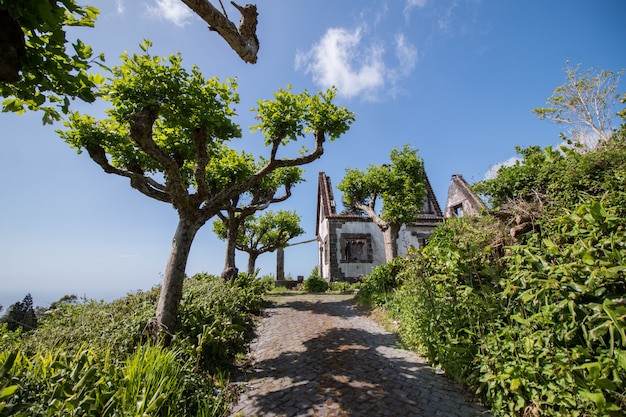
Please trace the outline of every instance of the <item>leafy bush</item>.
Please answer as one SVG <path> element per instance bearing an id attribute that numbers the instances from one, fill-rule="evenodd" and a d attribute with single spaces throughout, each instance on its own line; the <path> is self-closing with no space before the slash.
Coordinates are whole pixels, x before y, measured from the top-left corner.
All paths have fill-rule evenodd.
<path id="1" fill-rule="evenodd" d="M 42 318 L 40 328 L 27 333 L 9 331 L 6 326 L 0 327 L 0 363 L 7 365 L 0 369 L 0 415 L 78 415 L 82 416 L 163 415 L 223 415 L 232 398 L 226 375 L 235 357 L 244 352 L 252 334 L 252 314 L 259 311 L 266 286 L 260 281 L 242 277 L 232 282 L 225 282 L 218 277 L 200 274 L 185 281 L 178 326 L 170 348 L 140 344 L 145 323 L 153 316 L 159 289 L 133 294 L 111 303 L 88 301 L 77 304 L 61 303 Z"/>
<path id="2" fill-rule="evenodd" d="M 344 293 L 349 293 L 353 292 L 357 289 L 359 285 L 358 283 L 352 284 L 348 282 L 331 282 L 328 290 L 333 292 Z"/>
<path id="3" fill-rule="evenodd" d="M 404 283 L 390 298 L 387 308 L 399 323 L 399 332 L 405 343 L 423 353 L 433 363 L 441 367 L 452 377 L 462 381 L 466 380 L 474 369 L 473 359 L 477 352 L 477 346 L 487 331 L 487 326 L 497 318 L 499 307 L 491 277 L 499 275 L 503 267 L 492 243 L 499 240 L 502 232 L 497 221 L 490 217 L 477 218 L 465 217 L 458 219 L 451 219 L 437 229 L 424 249 L 416 253 L 404 263 L 404 268 L 398 275 Z"/>
<path id="4" fill-rule="evenodd" d="M 305 291 L 310 292 L 323 292 L 328 291 L 329 285 L 323 278 L 319 277 L 311 276 L 304 280 L 303 287 Z"/>
<path id="5" fill-rule="evenodd" d="M 616 208 L 605 208 L 602 203 L 592 200 L 568 214 L 543 221 L 542 234 L 534 234 L 523 244 L 509 246 L 504 253 L 492 244 L 502 238 L 495 219 L 488 217 L 449 220 L 434 233 L 427 247 L 412 255 L 394 279 L 402 283 L 384 305 L 399 324 L 399 332 L 404 342 L 425 354 L 430 361 L 442 367 L 449 376 L 476 388 L 497 415 L 595 416 L 622 415 L 626 412 L 625 380 L 626 367 L 626 233 Z M 366 285 L 384 281 L 378 276 L 364 280 Z"/>
<path id="6" fill-rule="evenodd" d="M 289 293 L 291 290 L 284 286 L 279 286 L 274 288 L 270 291 L 274 294 L 276 294 Z"/>
<path id="7" fill-rule="evenodd" d="M 397 262 L 399 268 L 389 265 L 375 269 L 364 281 L 359 298 L 384 307 L 398 321 L 400 335 L 406 344 L 419 350 L 432 362 L 443 368 L 449 376 L 475 388 L 484 401 L 490 403 L 496 416 L 620 416 L 626 414 L 626 205 L 626 140 L 622 137 L 602 144 L 596 151 L 584 153 L 533 148 L 523 151 L 523 163 L 500 170 L 498 178 L 482 183 L 476 188 L 491 197 L 494 208 L 507 206 L 513 198 L 518 202 L 537 202 L 544 209 L 531 213 L 533 232 L 513 239 L 508 229 L 518 221 L 510 212 L 448 220 L 433 233 L 426 247 Z"/>
<path id="8" fill-rule="evenodd" d="M 593 152 L 582 153 L 566 148 L 555 150 L 550 147 L 544 149 L 534 146 L 524 149 L 516 148 L 522 159 L 512 166 L 501 167 L 496 178 L 479 182 L 472 186 L 476 192 L 486 196 L 494 208 L 498 208 L 515 199 L 530 201 L 537 195 L 543 196 L 551 209 L 551 215 L 558 215 L 563 208 L 572 209 L 592 197 L 598 199 L 605 198 L 610 206 L 617 207 L 620 217 L 626 217 L 626 138 L 616 135 L 614 140 L 604 142 Z"/>
<path id="9" fill-rule="evenodd" d="M 372 305 L 377 306 L 382 306 L 386 304 L 394 290 L 400 285 L 400 281 L 397 276 L 403 269 L 405 262 L 403 258 L 396 258 L 392 261 L 375 267 L 370 274 L 366 276 L 360 286 L 357 296 L 357 303 L 368 306 Z"/>
<path id="10" fill-rule="evenodd" d="M 481 372 L 481 390 L 489 401 L 509 413 L 521 413 L 528 409 L 535 409 L 542 415 L 623 415 L 626 411 L 626 403 L 624 379 L 626 375 L 626 258 L 626 234 L 614 210 L 606 210 L 600 202 L 590 201 L 571 213 L 554 220 L 551 235 L 535 235 L 528 244 L 511 247 L 512 253 L 507 258 L 508 272 L 499 283 L 508 319 L 486 338 L 477 357 Z"/>
<path id="11" fill-rule="evenodd" d="M 316 266 L 312 271 L 309 277 L 303 281 L 303 286 L 304 290 L 308 292 L 324 292 L 328 290 L 329 286 L 328 282 L 319 276 L 318 269 Z"/>

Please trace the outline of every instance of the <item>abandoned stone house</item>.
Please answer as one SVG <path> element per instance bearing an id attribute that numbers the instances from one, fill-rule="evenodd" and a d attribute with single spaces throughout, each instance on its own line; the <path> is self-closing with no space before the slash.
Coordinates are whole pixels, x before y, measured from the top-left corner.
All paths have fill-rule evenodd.
<path id="1" fill-rule="evenodd" d="M 321 277 L 328 281 L 344 281 L 353 282 L 366 275 L 376 266 L 385 263 L 385 256 L 383 234 L 370 217 L 352 214 L 338 214 L 336 210 L 336 204 L 333 194 L 331 180 L 324 172 L 319 172 L 318 184 L 317 215 L 316 233 L 319 251 L 318 260 L 318 271 Z M 406 255 L 411 247 L 422 247 L 434 228 L 443 220 L 443 215 L 427 176 L 425 180 L 426 195 L 425 202 L 421 213 L 413 223 L 402 226 L 398 240 L 398 256 Z"/>
<path id="2" fill-rule="evenodd" d="M 444 217 L 447 218 L 461 217 L 464 215 L 478 215 L 486 206 L 482 200 L 471 190 L 469 185 L 462 176 L 461 174 L 454 174 L 452 177 L 448 192 L 446 207 L 444 211 Z"/>

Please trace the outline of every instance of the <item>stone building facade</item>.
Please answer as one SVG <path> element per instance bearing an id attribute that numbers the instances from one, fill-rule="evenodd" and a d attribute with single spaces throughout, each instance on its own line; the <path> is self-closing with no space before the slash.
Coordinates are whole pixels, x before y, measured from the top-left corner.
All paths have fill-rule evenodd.
<path id="1" fill-rule="evenodd" d="M 462 176 L 461 174 L 454 174 L 452 176 L 447 198 L 446 207 L 444 213 L 445 218 L 461 217 L 465 215 L 475 215 L 480 213 L 486 206 L 482 200 L 471 190 L 469 185 Z"/>
<path id="2" fill-rule="evenodd" d="M 366 275 L 376 266 L 386 262 L 383 234 L 378 227 L 369 217 L 351 214 L 336 214 L 336 204 L 333 194 L 331 180 L 324 172 L 319 172 L 318 184 L 317 215 L 316 233 L 319 251 L 318 260 L 318 271 L 320 276 L 329 282 L 336 281 L 344 281 L 353 282 Z M 431 232 L 444 219 L 440 207 L 427 177 L 425 177 L 426 197 L 422 212 L 414 223 L 403 225 L 400 231 L 398 241 L 398 253 L 400 257 L 406 255 L 411 247 L 420 247 L 424 245 Z"/>

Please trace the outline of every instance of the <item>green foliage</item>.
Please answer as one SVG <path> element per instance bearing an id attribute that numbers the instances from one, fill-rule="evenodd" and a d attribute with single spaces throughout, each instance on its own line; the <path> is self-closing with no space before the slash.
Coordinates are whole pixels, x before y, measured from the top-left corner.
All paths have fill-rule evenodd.
<path id="1" fill-rule="evenodd" d="M 474 191 L 487 197 L 493 208 L 497 209 L 516 199 L 527 201 L 531 201 L 538 196 L 549 204 L 548 209 L 552 214 L 558 214 L 563 207 L 574 207 L 590 197 L 607 199 L 609 205 L 621 208 L 619 214 L 626 217 L 626 140 L 616 135 L 614 139 L 599 145 L 595 151 L 582 153 L 564 148 L 557 152 L 550 147 L 543 149 L 536 147 L 524 149 L 516 148 L 523 158 L 512 166 L 499 168 L 496 178 L 479 182 L 473 185 Z"/>
<path id="2" fill-rule="evenodd" d="M 405 266 L 405 260 L 402 258 L 396 258 L 392 261 L 375 267 L 370 274 L 367 275 L 360 286 L 357 296 L 357 302 L 366 306 L 385 306 L 394 290 L 398 288 L 400 284 L 400 280 L 398 276 Z"/>
<path id="3" fill-rule="evenodd" d="M 222 415 L 232 398 L 226 375 L 236 356 L 243 353 L 252 335 L 252 314 L 260 311 L 262 297 L 267 287 L 263 281 L 243 274 L 233 282 L 225 282 L 218 277 L 200 274 L 187 280 L 184 289 L 184 300 L 178 326 L 170 348 L 140 344 L 143 329 L 153 313 L 158 296 L 158 289 L 143 293 L 132 294 L 111 303 L 84 301 L 80 303 L 59 303 L 45 314 L 40 327 L 33 332 L 9 331 L 5 324 L 0 330 L 0 363 L 6 364 L 0 371 L 0 415 L 68 415 L 95 416 L 150 415 L 158 416 L 181 415 Z"/>
<path id="4" fill-rule="evenodd" d="M 109 303 L 101 301 L 87 300 L 74 304 L 62 303 L 46 312 L 40 323 L 38 330 L 22 341 L 22 348 L 29 354 L 34 354 L 39 348 L 52 349 L 56 346 L 64 346 L 66 353 L 75 354 L 82 345 L 87 343 L 95 349 L 105 351 L 108 347 L 116 358 L 123 357 L 133 351 L 143 336 L 142 333 L 146 324 L 154 314 L 154 310 L 159 294 L 159 289 L 155 288 L 146 292 L 137 292 Z"/>
<path id="5" fill-rule="evenodd" d="M 300 225 L 300 216 L 294 211 L 287 211 L 283 210 L 275 211 L 269 210 L 260 215 L 248 215 L 238 229 L 235 247 L 239 250 L 248 253 L 253 261 L 261 254 L 274 251 L 279 248 L 284 248 L 292 238 L 303 235 L 304 231 Z M 230 220 L 219 219 L 213 223 L 213 229 L 219 239 L 223 240 L 227 238 L 227 230 L 225 222 Z M 254 269 L 254 261 L 249 266 L 248 274 Z"/>
<path id="6" fill-rule="evenodd" d="M 88 71 L 94 61 L 92 48 L 77 39 L 72 45 L 73 52 L 68 51 L 67 46 L 66 27 L 73 26 L 92 27 L 100 11 L 94 7 L 78 5 L 75 0 L 24 0 L 20 1 L 2 0 L 0 4 L 0 12 L 5 12 L 20 26 L 21 32 L 17 35 L 24 38 L 24 55 L 18 59 L 21 64 L 20 76 L 14 81 L 0 83 L 0 96 L 7 98 L 2 103 L 2 111 L 22 113 L 27 110 L 44 110 L 43 123 L 50 123 L 61 118 L 61 113 L 67 113 L 71 99 L 77 98 L 92 103 L 95 99 L 95 89 L 100 80 L 98 76 L 89 75 Z M 101 54 L 94 62 L 99 63 L 105 60 Z"/>
<path id="7" fill-rule="evenodd" d="M 490 205 L 495 209 L 499 209 L 511 200 L 517 199 L 532 201 L 537 193 L 544 194 L 559 172 L 564 156 L 558 151 L 553 150 L 550 146 L 543 149 L 535 145 L 525 149 L 516 146 L 516 151 L 522 158 L 516 161 L 513 165 L 500 167 L 496 178 L 482 181 L 472 185 L 473 190 L 478 194 L 486 196 Z"/>
<path id="8" fill-rule="evenodd" d="M 500 282 L 502 300 L 508 320 L 486 338 L 477 359 L 481 364 L 481 387 L 489 401 L 513 412 L 522 412 L 525 407 L 537 407 L 542 415 L 564 415 L 563 410 L 570 410 L 568 415 L 622 415 L 626 411 L 624 377 L 626 373 L 626 304 L 623 297 L 626 292 L 626 233 L 614 210 L 606 210 L 600 202 L 592 201 L 579 207 L 574 212 L 555 219 L 551 235 L 535 236 L 528 244 L 512 247 L 512 254 L 507 257 L 507 273 Z"/>
<path id="9" fill-rule="evenodd" d="M 346 132 L 355 118 L 353 113 L 344 108 L 337 107 L 332 104 L 337 92 L 335 88 L 330 89 L 323 93 L 312 95 L 306 91 L 298 95 L 292 94 L 289 88 L 280 90 L 274 94 L 274 100 L 261 100 L 257 102 L 257 119 L 262 121 L 257 125 L 253 126 L 252 131 L 260 131 L 264 134 L 267 146 L 278 139 L 283 145 L 296 140 L 305 134 L 318 132 L 328 136 L 329 141 L 333 141 Z"/>
<path id="10" fill-rule="evenodd" d="M 318 271 L 317 265 L 312 271 L 310 275 L 304 280 L 303 285 L 304 290 L 308 292 L 324 292 L 329 289 L 329 285 L 327 281 L 320 277 Z"/>
<path id="11" fill-rule="evenodd" d="M 372 216 L 376 199 L 379 197 L 383 200 L 380 216 L 384 221 L 400 224 L 407 223 L 416 219 L 422 207 L 425 194 L 423 160 L 417 156 L 417 151 L 406 144 L 402 149 L 394 148 L 390 155 L 391 163 L 381 166 L 371 165 L 367 170 L 351 169 L 346 169 L 346 174 L 338 186 L 342 193 L 346 204 L 356 209 L 365 211 L 368 215 Z"/>
<path id="12" fill-rule="evenodd" d="M 398 321 L 400 334 L 404 342 L 422 352 L 432 362 L 443 368 L 449 376 L 478 389 L 478 393 L 491 405 L 496 415 L 583 415 L 588 416 L 621 415 L 626 411 L 624 379 L 626 372 L 626 290 L 625 277 L 626 231 L 616 209 L 591 200 L 570 213 L 553 218 L 541 234 L 534 234 L 523 244 L 509 247 L 504 251 L 495 243 L 501 241 L 504 232 L 492 217 L 453 219 L 439 227 L 424 248 L 411 255 L 397 274 L 389 287 L 398 286 L 391 297 L 382 298 L 388 292 L 378 291 L 375 298 Z M 368 277 L 362 284 L 366 291 L 382 277 Z"/>
<path id="13" fill-rule="evenodd" d="M 400 274 L 403 284 L 392 296 L 388 308 L 400 324 L 400 334 L 406 344 L 418 349 L 455 379 L 466 380 L 474 368 L 472 363 L 479 342 L 486 332 L 485 328 L 497 315 L 497 302 L 492 282 L 493 276 L 498 276 L 502 268 L 495 249 L 491 245 L 499 236 L 500 230 L 493 218 L 487 217 L 480 218 L 465 217 L 458 219 L 451 219 L 437 229 L 425 248 L 412 254 L 406 261 Z"/>
<path id="14" fill-rule="evenodd" d="M 270 275 L 266 275 L 259 278 L 258 279 L 260 282 L 260 286 L 261 284 L 267 293 L 273 289 L 274 289 L 275 284 L 275 280 L 274 276 Z"/>
<path id="15" fill-rule="evenodd" d="M 332 292 L 341 293 L 352 293 L 356 291 L 359 287 L 359 284 L 357 283 L 352 284 L 348 282 L 338 281 L 334 281 L 336 282 L 331 282 L 328 291 Z"/>

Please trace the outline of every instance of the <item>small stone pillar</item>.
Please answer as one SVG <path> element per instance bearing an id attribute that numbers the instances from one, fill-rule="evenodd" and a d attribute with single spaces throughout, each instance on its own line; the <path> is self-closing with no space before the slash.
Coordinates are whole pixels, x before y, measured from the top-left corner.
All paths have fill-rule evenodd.
<path id="1" fill-rule="evenodd" d="M 277 250 L 277 254 L 276 275 L 276 281 L 280 281 L 284 280 L 285 276 L 284 271 L 284 249 L 282 248 L 278 248 Z"/>

